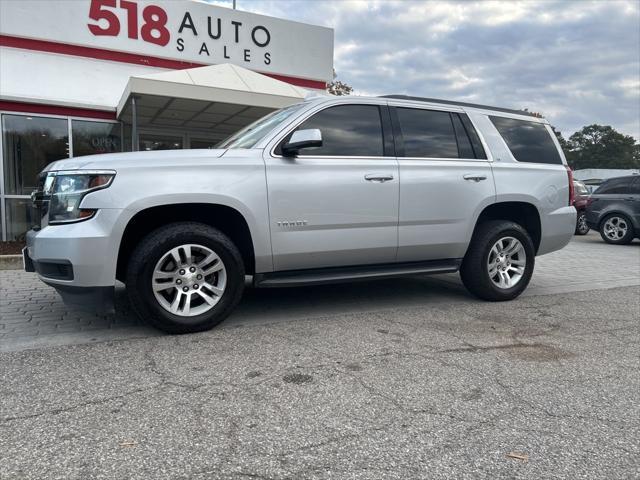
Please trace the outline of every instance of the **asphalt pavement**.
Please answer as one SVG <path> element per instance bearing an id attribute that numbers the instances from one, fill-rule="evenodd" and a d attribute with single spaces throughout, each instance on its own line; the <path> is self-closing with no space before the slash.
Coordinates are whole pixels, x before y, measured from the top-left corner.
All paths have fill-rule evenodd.
<path id="1" fill-rule="evenodd" d="M 486 303 L 471 298 L 453 281 L 416 278 L 310 289 L 248 291 L 245 308 L 211 332 L 182 336 L 166 336 L 140 329 L 137 335 L 113 340 L 96 330 L 85 343 L 65 344 L 43 343 L 21 344 L 0 354 L 0 479 L 256 479 L 568 478 L 640 479 L 640 286 L 601 288 L 594 277 L 591 289 L 576 281 L 571 292 L 544 294 L 551 283 L 510 303 Z M 628 275 L 640 277 L 634 261 L 640 250 L 617 250 Z M 602 264 L 600 278 L 617 277 Z"/>

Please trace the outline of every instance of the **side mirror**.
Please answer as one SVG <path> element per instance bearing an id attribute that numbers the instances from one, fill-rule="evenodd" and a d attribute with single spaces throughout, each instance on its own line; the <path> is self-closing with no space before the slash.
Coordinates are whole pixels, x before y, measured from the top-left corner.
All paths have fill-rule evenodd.
<path id="1" fill-rule="evenodd" d="M 300 149 L 315 147 L 322 147 L 322 135 L 320 129 L 305 129 L 303 130 L 298 130 L 294 131 L 289 140 L 289 141 L 282 146 L 282 152 L 284 156 L 295 156 Z"/>

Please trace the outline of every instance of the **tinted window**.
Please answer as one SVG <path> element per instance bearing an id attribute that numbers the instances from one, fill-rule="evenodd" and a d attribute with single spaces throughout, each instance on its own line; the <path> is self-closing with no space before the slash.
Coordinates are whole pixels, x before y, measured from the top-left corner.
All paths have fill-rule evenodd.
<path id="1" fill-rule="evenodd" d="M 556 164 L 562 164 L 561 158 L 555 145 L 544 124 L 502 117 L 490 116 L 491 120 L 507 144 L 511 152 L 517 161 L 522 162 Z"/>
<path id="2" fill-rule="evenodd" d="M 607 180 L 594 192 L 597 194 L 631 194 L 631 188 L 632 178 L 616 178 L 614 179 Z"/>
<path id="3" fill-rule="evenodd" d="M 455 114 L 460 118 L 471 141 L 472 146 L 475 154 L 475 158 L 480 159 L 486 159 L 487 157 L 479 137 L 474 127 L 466 114 Z"/>
<path id="4" fill-rule="evenodd" d="M 458 114 L 453 114 L 452 117 L 453 122 L 458 143 L 459 157 L 462 158 L 468 158 L 470 159 L 475 158 L 474 152 L 469 138 Z"/>
<path id="5" fill-rule="evenodd" d="M 406 108 L 396 108 L 404 142 L 405 157 L 458 158 L 458 148 L 452 120 L 448 112 Z"/>
<path id="6" fill-rule="evenodd" d="M 299 152 L 299 156 L 383 156 L 383 141 L 380 112 L 378 106 L 372 105 L 342 105 L 328 108 L 314 115 L 299 126 L 296 130 L 311 129 L 318 129 L 322 132 L 323 147 L 304 149 Z"/>

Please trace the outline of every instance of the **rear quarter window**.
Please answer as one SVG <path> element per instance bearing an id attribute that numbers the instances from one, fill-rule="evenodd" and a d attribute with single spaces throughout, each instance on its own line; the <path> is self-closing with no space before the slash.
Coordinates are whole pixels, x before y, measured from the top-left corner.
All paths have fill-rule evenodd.
<path id="1" fill-rule="evenodd" d="M 554 142 L 544 124 L 522 120 L 510 118 L 494 116 L 488 116 L 500 134 L 503 138 L 514 157 L 518 162 L 556 164 L 562 164 L 562 160 Z"/>
<path id="2" fill-rule="evenodd" d="M 593 193 L 597 194 L 628 194 L 632 193 L 632 186 L 633 178 L 614 178 L 606 181 L 602 183 L 598 189 Z"/>

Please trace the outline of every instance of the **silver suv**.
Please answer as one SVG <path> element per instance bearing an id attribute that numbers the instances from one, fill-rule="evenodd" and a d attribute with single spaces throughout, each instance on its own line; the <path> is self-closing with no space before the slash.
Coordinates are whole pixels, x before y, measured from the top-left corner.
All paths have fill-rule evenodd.
<path id="1" fill-rule="evenodd" d="M 512 300 L 525 289 L 533 273 L 535 257 L 562 248 L 571 240 L 577 216 L 572 203 L 572 176 L 559 145 L 547 121 L 524 112 L 448 101 L 398 96 L 378 97 L 316 97 L 269 114 L 221 143 L 217 149 L 127 153 L 84 157 L 52 163 L 42 174 L 38 191 L 33 194 L 40 224 L 28 233 L 24 268 L 37 272 L 41 280 L 57 289 L 67 303 L 87 303 L 97 307 L 111 306 L 116 279 L 125 283 L 133 309 L 145 320 L 166 332 L 181 333 L 210 329 L 228 316 L 240 300 L 248 274 L 256 287 L 283 287 L 407 275 L 459 272 L 465 285 L 476 296 L 490 301 Z"/>

